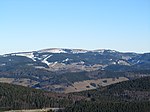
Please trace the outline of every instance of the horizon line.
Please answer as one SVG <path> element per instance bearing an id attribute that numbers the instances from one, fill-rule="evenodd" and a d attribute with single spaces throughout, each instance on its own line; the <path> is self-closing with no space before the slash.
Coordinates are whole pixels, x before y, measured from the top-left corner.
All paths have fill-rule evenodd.
<path id="1" fill-rule="evenodd" d="M 60 47 L 51 47 L 49 48 L 43 48 L 36 50 L 29 50 L 31 51 L 27 50 L 25 50 L 19 51 L 21 50 L 17 51 L 12 51 L 11 53 L 11 51 L 7 53 L 1 53 L 0 55 L 4 55 L 16 53 L 23 53 L 34 52 L 43 50 L 54 49 L 69 49 L 72 50 L 70 49 L 75 50 L 82 50 L 91 51 L 104 50 L 109 50 L 123 53 L 135 53 L 139 54 L 150 53 L 150 51 L 137 52 L 135 51 L 125 51 L 113 49 L 107 48 L 100 48 L 92 49 L 78 48 L 74 48 Z"/>

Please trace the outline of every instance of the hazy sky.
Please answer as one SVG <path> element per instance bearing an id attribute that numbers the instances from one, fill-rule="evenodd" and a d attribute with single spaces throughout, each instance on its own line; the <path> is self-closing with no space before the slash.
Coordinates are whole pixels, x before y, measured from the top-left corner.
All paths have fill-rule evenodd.
<path id="1" fill-rule="evenodd" d="M 72 48 L 95 49 L 110 49 L 122 51 L 146 52 L 150 52 L 150 0 L 0 0 L 0 54 L 8 53 L 12 52 L 25 51 L 37 50 L 45 48 Z"/>

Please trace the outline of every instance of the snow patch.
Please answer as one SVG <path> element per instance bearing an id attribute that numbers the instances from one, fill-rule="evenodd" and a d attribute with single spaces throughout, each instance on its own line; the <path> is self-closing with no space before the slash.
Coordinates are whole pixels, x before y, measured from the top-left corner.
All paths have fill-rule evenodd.
<path id="1" fill-rule="evenodd" d="M 5 66 L 7 64 L 4 63 L 0 65 L 1 66 Z"/>
<path id="2" fill-rule="evenodd" d="M 113 50 L 108 50 L 109 53 L 115 53 L 117 51 Z"/>
<path id="3" fill-rule="evenodd" d="M 9 55 L 4 55 L 1 57 L 7 57 Z"/>
<path id="4" fill-rule="evenodd" d="M 18 53 L 14 55 L 20 56 L 24 56 L 33 60 L 33 61 L 37 61 L 34 59 L 34 56 L 33 52 L 29 52 L 31 53 Z"/>
<path id="5" fill-rule="evenodd" d="M 59 48 L 53 48 L 49 49 L 46 49 L 38 51 L 38 53 L 42 53 L 46 52 L 51 53 L 68 53 L 64 50 Z"/>
<path id="6" fill-rule="evenodd" d="M 113 62 L 111 63 L 115 65 L 116 63 L 117 62 Z"/>
<path id="7" fill-rule="evenodd" d="M 58 62 L 57 61 L 53 63 L 52 66 L 52 67 L 56 65 Z"/>
<path id="8" fill-rule="evenodd" d="M 83 53 L 87 53 L 88 51 L 89 50 L 77 49 L 73 49 L 70 51 L 74 54 Z"/>
<path id="9" fill-rule="evenodd" d="M 66 59 L 61 62 L 65 62 L 69 61 L 69 58 L 66 58 Z"/>
<path id="10" fill-rule="evenodd" d="M 104 53 L 105 49 L 97 49 L 99 50 L 95 50 L 92 52 Z"/>
<path id="11" fill-rule="evenodd" d="M 120 65 L 128 65 L 129 67 L 130 64 L 123 60 L 119 60 L 117 63 Z"/>
<path id="12" fill-rule="evenodd" d="M 82 64 L 86 63 L 84 61 L 80 61 L 81 65 Z"/>
<path id="13" fill-rule="evenodd" d="M 50 63 L 46 60 L 52 56 L 53 55 L 50 55 L 46 57 L 42 62 L 48 65 L 49 67 L 49 64 L 52 64 Z"/>
<path id="14" fill-rule="evenodd" d="M 140 63 L 140 60 L 138 60 L 137 63 Z"/>

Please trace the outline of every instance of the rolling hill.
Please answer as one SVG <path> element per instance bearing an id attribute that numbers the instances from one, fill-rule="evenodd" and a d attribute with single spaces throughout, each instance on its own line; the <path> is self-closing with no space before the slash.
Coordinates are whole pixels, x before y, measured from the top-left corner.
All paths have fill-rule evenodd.
<path id="1" fill-rule="evenodd" d="M 103 49 L 95 50 L 71 49 L 52 48 L 51 49 L 47 49 L 35 51 L 14 53 L 2 55 L 0 57 L 0 82 L 5 82 L 13 84 L 25 86 L 44 90 L 48 91 L 61 92 L 66 92 L 67 88 L 75 85 L 74 84 L 90 80 L 100 80 L 104 78 L 114 78 L 123 77 L 128 79 L 132 79 L 136 78 L 150 75 L 150 53 L 137 54 L 139 53 L 124 53 L 113 50 L 107 50 Z M 99 81 L 98 85 L 101 85 Z"/>
<path id="2" fill-rule="evenodd" d="M 78 101 L 74 104 L 65 108 L 66 109 L 62 112 L 100 112 L 149 112 L 150 110 L 150 77 L 145 77 L 143 78 L 139 78 L 139 79 L 122 82 L 121 82 L 117 84 L 113 84 L 109 86 L 105 87 L 100 87 L 100 88 L 95 90 L 85 91 L 77 93 L 72 93 L 75 95 L 85 96 L 89 98 L 89 100 L 87 101 Z"/>
<path id="3" fill-rule="evenodd" d="M 150 77 L 144 77 L 138 79 L 122 82 L 104 87 L 99 87 L 98 89 L 79 92 L 66 94 L 54 93 L 41 90 L 38 90 L 26 87 L 15 85 L 3 83 L 0 83 L 0 111 L 13 110 L 32 109 L 53 108 L 59 108 L 61 109 L 57 111 L 60 112 L 111 112 L 149 112 L 150 110 Z"/>
<path id="4" fill-rule="evenodd" d="M 78 101 L 84 99 L 85 99 L 85 97 L 74 95 L 64 94 L 48 92 L 31 88 L 27 87 L 25 87 L 17 85 L 8 84 L 4 83 L 0 83 L 0 111 L 3 110 L 10 110 L 30 109 L 35 109 L 50 108 L 63 108 L 76 101 Z"/>

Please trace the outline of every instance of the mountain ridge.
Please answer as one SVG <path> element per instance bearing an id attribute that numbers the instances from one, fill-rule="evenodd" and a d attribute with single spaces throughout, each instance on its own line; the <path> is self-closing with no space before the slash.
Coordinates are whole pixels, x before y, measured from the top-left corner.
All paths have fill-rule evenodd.
<path id="1" fill-rule="evenodd" d="M 122 51 L 111 49 L 89 49 L 75 48 L 45 48 L 38 50 L 26 51 L 20 52 L 22 51 L 16 52 L 18 51 L 14 52 L 6 53 L 0 55 L 5 55 L 19 53 L 26 53 L 37 52 L 40 51 L 38 52 L 42 51 L 53 50 L 74 50 L 81 51 L 94 52 L 104 51 L 104 50 L 117 52 L 126 53 L 134 53 L 139 54 L 150 53 L 150 52 L 141 52 L 127 51 Z"/>
<path id="2" fill-rule="evenodd" d="M 129 79 L 150 75 L 150 53 L 139 54 L 135 53 L 124 53 L 112 50 L 94 50 L 93 52 L 79 49 L 74 50 L 70 49 L 50 48 L 52 49 L 47 49 L 30 52 L 13 53 L 0 56 L 0 80 L 4 79 L 8 82 L 15 84 L 24 85 L 31 87 L 36 88 L 52 91 L 64 92 L 66 87 L 72 86 L 76 83 L 89 80 L 94 80 L 104 78 L 110 78 L 125 77 Z M 87 87 L 92 87 L 90 86 L 86 83 Z M 73 89 L 78 89 L 77 87 Z"/>
<path id="3" fill-rule="evenodd" d="M 31 59 L 36 62 L 38 62 L 37 61 L 45 64 L 50 67 L 52 67 L 56 66 L 57 69 L 58 65 L 61 70 L 62 68 L 63 70 L 64 66 L 73 64 L 74 67 L 75 65 L 78 70 L 79 68 L 78 66 L 80 65 L 85 68 L 84 69 L 84 70 L 88 70 L 84 67 L 92 66 L 94 71 L 94 68 L 98 68 L 96 70 L 100 69 L 104 69 L 106 66 L 111 65 L 118 65 L 116 64 L 123 65 L 130 65 L 128 66 L 135 64 L 140 63 L 140 60 L 137 59 L 141 57 L 143 55 L 149 54 L 150 53 L 145 53 L 141 54 L 137 53 L 128 53 L 130 52 L 125 53 L 113 50 L 105 49 L 90 50 L 78 49 L 73 49 L 55 48 L 50 48 L 48 49 L 44 49 L 35 51 L 27 52 L 22 52 L 6 54 L 1 56 L 1 57 L 14 56 L 23 56 Z M 136 57 L 138 57 L 134 60 L 131 60 Z"/>

